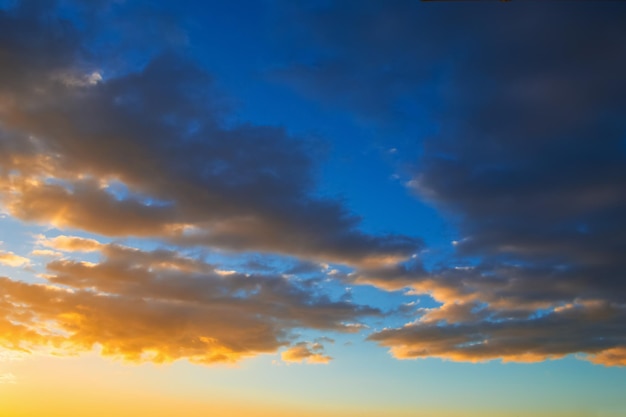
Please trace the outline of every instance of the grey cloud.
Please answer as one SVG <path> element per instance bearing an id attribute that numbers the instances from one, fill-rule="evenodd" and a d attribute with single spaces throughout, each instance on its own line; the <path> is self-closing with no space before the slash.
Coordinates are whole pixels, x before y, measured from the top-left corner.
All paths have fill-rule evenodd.
<path id="1" fill-rule="evenodd" d="M 180 53 L 164 52 L 142 68 L 92 83 L 79 62 L 93 57 L 83 50 L 90 44 L 70 23 L 42 18 L 35 13 L 26 14 L 3 11 L 1 16 L 6 28 L 3 45 L 2 122 L 1 146 L 4 151 L 0 161 L 5 169 L 2 181 L 4 203 L 14 215 L 28 221 L 50 222 L 59 227 L 74 227 L 109 236 L 148 236 L 162 238 L 183 245 L 209 245 L 228 250 L 275 252 L 307 258 L 356 264 L 388 262 L 406 257 L 421 244 L 417 238 L 392 235 L 371 236 L 358 230 L 359 219 L 336 201 L 313 197 L 316 144 L 290 137 L 282 128 L 250 125 L 226 126 L 222 119 L 223 109 L 208 74 Z M 60 33 L 55 37 L 46 36 L 50 30 Z M 123 191 L 113 190 L 121 182 Z M 30 25 L 25 34 L 22 23 Z M 97 71 L 96 60 L 90 64 Z"/>
<path id="2" fill-rule="evenodd" d="M 385 329 L 372 335 L 368 338 L 390 348 L 395 357 L 403 359 L 425 357 L 436 357 L 460 361 L 481 361 L 499 359 L 506 361 L 531 362 L 557 358 L 576 353 L 585 353 L 590 360 L 608 365 L 624 365 L 626 361 L 623 350 L 625 339 L 624 316 L 626 312 L 623 306 L 606 303 L 587 305 L 569 305 L 541 317 L 500 320 L 488 320 L 483 317 L 477 320 L 445 325 L 440 322 L 423 323 L 417 322 L 398 329 Z"/>
<path id="3" fill-rule="evenodd" d="M 513 2 L 505 4 L 454 5 L 401 2 L 345 2 L 291 13 L 303 27 L 299 41 L 314 49 L 314 60 L 297 59 L 283 70 L 284 79 L 321 100 L 388 123 L 402 122 L 396 108 L 426 126 L 414 133 L 423 146 L 422 159 L 415 161 L 410 185 L 419 197 L 434 205 L 456 223 L 460 235 L 455 254 L 442 264 L 428 270 L 418 264 L 359 269 L 349 277 L 357 283 L 368 283 L 390 290 L 409 288 L 441 301 L 441 315 L 455 303 L 464 306 L 487 304 L 493 309 L 492 318 L 467 316 L 468 324 L 434 326 L 419 324 L 384 331 L 371 337 L 403 357 L 436 356 L 472 360 L 500 358 L 548 358 L 579 352 L 600 353 L 602 363 L 623 365 L 622 308 L 625 299 L 626 203 L 625 95 L 626 51 L 626 8 L 620 2 L 568 3 Z M 615 313 L 588 320 L 586 307 L 564 315 L 557 312 L 561 305 L 599 301 L 611 304 Z"/>

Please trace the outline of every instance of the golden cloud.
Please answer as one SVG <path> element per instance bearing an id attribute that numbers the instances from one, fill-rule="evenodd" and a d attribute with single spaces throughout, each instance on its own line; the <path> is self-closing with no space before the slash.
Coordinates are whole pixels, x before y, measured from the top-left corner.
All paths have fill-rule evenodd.
<path id="1" fill-rule="evenodd" d="M 281 353 L 281 358 L 284 362 L 291 363 L 301 363 L 303 362 L 311 364 L 328 364 L 332 359 L 332 357 L 323 354 L 325 348 L 320 343 L 300 342 Z"/>
<path id="2" fill-rule="evenodd" d="M 37 244 L 49 248 L 67 252 L 92 252 L 100 250 L 102 246 L 102 244 L 96 240 L 74 236 L 67 236 L 63 235 L 52 238 L 47 238 L 40 234 L 37 238 Z"/>
<path id="3" fill-rule="evenodd" d="M 0 300 L 0 346 L 15 350 L 51 349 L 61 353 L 81 352 L 98 348 L 102 354 L 132 361 L 168 362 L 183 359 L 198 363 L 232 362 L 263 353 L 275 353 L 278 349 L 289 345 L 291 328 L 303 328 L 348 332 L 352 330 L 344 324 L 366 315 L 378 315 L 377 310 L 341 301 L 331 301 L 325 296 L 313 296 L 296 282 L 280 276 L 248 275 L 233 271 L 227 275 L 210 264 L 166 250 L 146 251 L 104 243 L 100 248 L 105 259 L 98 263 L 64 259 L 48 263 L 48 284 L 32 284 L 0 277 L 0 292 L 4 295 Z M 306 345 L 311 352 L 306 362 L 319 362 L 327 359 L 319 353 L 320 345 Z"/>
<path id="4" fill-rule="evenodd" d="M 8 251 L 0 251 L 0 264 L 15 267 L 25 266 L 30 263 L 30 259 L 15 254 L 15 253 Z"/>

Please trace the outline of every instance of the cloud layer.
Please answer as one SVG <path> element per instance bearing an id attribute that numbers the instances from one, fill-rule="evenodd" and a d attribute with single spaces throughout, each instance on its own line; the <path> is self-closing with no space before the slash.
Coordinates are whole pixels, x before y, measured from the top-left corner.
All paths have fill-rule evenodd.
<path id="1" fill-rule="evenodd" d="M 418 196 L 452 218 L 460 231 L 454 256 L 429 269 L 417 261 L 378 268 L 365 268 L 348 275 L 353 282 L 371 284 L 390 291 L 409 287 L 415 293 L 431 295 L 442 306 L 418 311 L 419 319 L 403 327 L 379 331 L 369 336 L 401 358 L 435 357 L 472 361 L 493 359 L 535 361 L 584 351 L 596 362 L 612 365 L 624 364 L 624 329 L 626 228 L 626 145 L 625 101 L 626 43 L 626 8 L 611 2 L 563 4 L 558 3 L 455 5 L 402 2 L 354 2 L 285 10 L 300 24 L 299 40 L 316 52 L 280 70 L 277 76 L 315 98 L 386 124 L 404 124 L 410 118 L 425 125 L 414 133 L 424 137 L 420 160 L 414 162 L 408 187 Z"/>
<path id="2" fill-rule="evenodd" d="M 226 124 L 219 96 L 211 87 L 211 76 L 181 53 L 173 53 L 168 46 L 138 68 L 121 73 L 114 68 L 95 68 L 83 50 L 94 40 L 67 21 L 51 18 L 49 8 L 27 7 L 20 3 L 17 8 L 2 12 L 2 84 L 0 91 L 2 130 L 0 138 L 2 174 L 0 181 L 1 200 L 10 214 L 26 221 L 84 230 L 108 236 L 156 237 L 183 245 L 207 245 L 225 250 L 275 252 L 307 258 L 355 264 L 364 263 L 378 264 L 404 258 L 419 248 L 419 240 L 405 236 L 370 236 L 358 230 L 359 219 L 336 201 L 314 197 L 313 171 L 318 145 L 291 137 L 280 127 Z"/>
<path id="3" fill-rule="evenodd" d="M 294 339 L 296 329 L 312 329 L 324 331 L 352 332 L 354 323 L 366 316 L 379 316 L 380 310 L 343 301 L 335 301 L 323 292 L 315 291 L 300 281 L 273 275 L 253 275 L 221 270 L 198 259 L 190 258 L 168 250 L 143 251 L 113 244 L 103 245 L 99 246 L 103 258 L 97 263 L 62 258 L 47 263 L 46 284 L 31 284 L 0 277 L 3 297 L 0 301 L 0 345 L 13 349 L 38 350 L 44 347 L 63 353 L 89 351 L 98 346 L 103 355 L 138 361 L 166 362 L 183 359 L 199 363 L 232 362 L 262 353 L 275 353 L 279 348 L 290 345 Z M 310 362 L 324 362 L 330 359 L 320 353 L 321 345 L 311 345 L 309 355 L 302 354 L 308 345 L 296 343 L 285 355 L 286 360 L 306 359 Z M 64 236 L 53 240 L 58 243 L 81 240 Z"/>
<path id="4" fill-rule="evenodd" d="M 23 221 L 115 238 L 153 239 L 174 249 L 144 250 L 75 236 L 39 237 L 33 255 L 55 257 L 46 266 L 45 285 L 0 278 L 0 343 L 13 349 L 83 351 L 99 346 L 104 354 L 136 361 L 170 361 L 184 358 L 201 363 L 232 361 L 285 348 L 281 358 L 287 362 L 328 363 L 322 344 L 295 340 L 298 329 L 351 332 L 365 316 L 383 317 L 380 309 L 333 298 L 296 277 L 322 262 L 343 264 L 331 279 L 432 297 L 435 307 L 404 308 L 403 313 L 415 315 L 407 325 L 374 330 L 368 337 L 402 359 L 428 357 L 465 361 L 536 361 L 576 354 L 605 365 L 626 365 L 626 192 L 626 8 L 618 2 L 562 4 L 558 2 L 456 5 L 412 2 L 276 3 L 284 32 L 283 61 L 270 71 L 272 79 L 304 95 L 413 137 L 419 159 L 403 160 L 409 192 L 439 210 L 459 230 L 451 256 L 430 264 L 421 239 L 401 234 L 367 234 L 360 229 L 361 219 L 338 200 L 318 196 L 315 181 L 323 145 L 293 136 L 287 127 L 235 123 L 209 73 L 185 49 L 185 33 L 161 12 L 139 18 L 130 5 L 103 2 L 19 2 L 0 11 L 0 202 L 2 210 Z M 284 275 L 257 261 L 258 275 L 225 270 L 183 253 L 190 248 L 234 252 L 254 252 L 295 257 L 299 263 Z M 28 258 L 2 250 L 0 264 L 15 267 L 30 265 Z M 149 34 L 150 40 L 128 26 L 128 15 Z M 88 262 L 80 257 L 98 255 L 99 262 Z"/>
<path id="5" fill-rule="evenodd" d="M 334 200 L 315 197 L 315 170 L 322 145 L 290 136 L 284 128 L 229 122 L 219 93 L 214 90 L 210 74 L 190 58 L 182 43 L 172 41 L 180 32 L 163 13 L 133 15 L 133 7 L 105 2 L 94 3 L 72 2 L 18 2 L 0 11 L 0 116 L 0 203 L 3 210 L 19 220 L 62 229 L 73 229 L 106 237 L 155 239 L 172 247 L 241 252 L 256 251 L 320 261 L 360 265 L 380 265 L 403 259 L 421 246 L 419 239 L 398 235 L 370 235 L 359 231 L 360 219 Z M 103 354 L 133 361 L 167 362 L 184 358 L 197 363 L 231 362 L 294 345 L 285 352 L 285 360 L 318 363 L 331 360 L 320 352 L 320 345 L 297 344 L 297 329 L 353 332 L 358 319 L 382 314 L 375 308 L 332 299 L 323 291 L 274 271 L 263 275 L 224 271 L 197 258 L 186 258 L 179 251 L 164 250 L 146 251 L 76 236 L 47 237 L 38 235 L 32 256 L 56 258 L 46 265 L 45 285 L 5 277 L 0 279 L 0 344 L 11 349 L 34 351 L 44 348 L 63 353 L 99 348 Z M 125 23 L 129 16 L 143 28 L 159 27 L 162 31 L 151 39 L 147 54 L 126 46 L 126 42 L 144 42 Z M 0 264 L 17 267 L 29 264 L 29 259 L 4 250 L 0 255 Z M 122 65 L 114 58 L 120 53 L 135 65 Z M 95 263 L 78 259 L 88 254 L 102 257 Z M 121 41 L 109 32 L 111 28 L 124 30 Z M 114 45 L 95 49 L 105 39 Z"/>

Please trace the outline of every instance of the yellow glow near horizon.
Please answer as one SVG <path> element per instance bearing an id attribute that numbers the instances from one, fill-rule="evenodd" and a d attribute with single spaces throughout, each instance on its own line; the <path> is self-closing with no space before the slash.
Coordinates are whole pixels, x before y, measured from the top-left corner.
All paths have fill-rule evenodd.
<path id="1" fill-rule="evenodd" d="M 243 388 L 239 389 L 227 388 L 215 383 L 206 384 L 207 380 L 199 381 L 204 388 L 188 390 L 185 385 L 198 376 L 185 374 L 182 380 L 179 367 L 171 366 L 145 366 L 127 365 L 102 359 L 94 355 L 69 358 L 33 356 L 0 363 L 0 373 L 14 373 L 16 377 L 15 383 L 0 384 L 0 417 L 134 417 L 138 416 L 167 417 L 178 415 L 189 417 L 223 416 L 234 417 L 384 417 L 517 417 L 522 415 L 532 417 L 587 417 L 585 409 L 579 412 L 515 410 L 490 409 L 487 403 L 483 409 L 463 409 L 461 399 L 450 398 L 449 404 L 442 404 L 441 408 L 433 409 L 432 405 L 421 408 L 390 407 L 386 402 L 384 393 L 378 393 L 382 403 L 372 406 L 330 403 L 324 401 L 313 391 L 305 402 L 289 396 L 264 396 L 262 392 Z M 603 417 L 617 417 L 619 413 L 609 410 L 595 415 Z M 216 376 L 220 369 L 208 370 L 205 376 Z M 372 393 L 364 389 L 363 396 L 370 398 Z M 252 369 L 246 369 L 247 375 L 254 377 Z"/>

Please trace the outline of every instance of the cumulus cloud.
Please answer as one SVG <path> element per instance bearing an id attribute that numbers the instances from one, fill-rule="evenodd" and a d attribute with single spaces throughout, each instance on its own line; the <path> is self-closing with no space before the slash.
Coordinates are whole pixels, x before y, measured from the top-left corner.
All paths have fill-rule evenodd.
<path id="1" fill-rule="evenodd" d="M 0 345 L 10 349 L 35 351 L 48 348 L 61 354 L 93 350 L 96 346 L 105 355 L 136 362 L 146 361 L 163 362 L 185 359 L 197 363 L 235 362 L 244 358 L 264 353 L 272 353 L 291 344 L 293 329 L 304 328 L 325 331 L 351 332 L 353 328 L 344 323 L 357 321 L 363 317 L 381 315 L 380 311 L 371 307 L 333 300 L 326 294 L 313 294 L 297 282 L 281 276 L 241 274 L 235 271 L 226 274 L 212 265 L 168 250 L 143 251 L 123 246 L 108 244 L 101 247 L 103 259 L 97 263 L 66 259 L 52 261 L 47 265 L 46 284 L 31 284 L 0 277 L 3 297 L 0 301 Z M 315 344 L 311 349 L 320 356 L 311 356 L 310 361 L 320 361 L 324 358 Z"/>
<path id="2" fill-rule="evenodd" d="M 305 362 L 311 364 L 328 364 L 332 359 L 330 356 L 324 355 L 324 348 L 322 344 L 315 342 L 316 343 L 306 342 L 300 342 L 281 353 L 281 358 L 284 362 L 291 363 L 300 363 Z"/>
<path id="3" fill-rule="evenodd" d="M 546 267 L 488 265 L 460 268 L 447 268 L 426 272 L 423 267 L 412 265 L 400 265 L 379 270 L 357 271 L 349 276 L 357 283 L 366 283 L 388 290 L 404 289 L 416 294 L 427 294 L 440 304 L 434 307 L 417 309 L 418 320 L 399 328 L 374 332 L 368 338 L 390 348 L 393 356 L 403 359 L 433 356 L 458 361 L 480 361 L 497 359 L 527 362 L 563 357 L 570 354 L 585 353 L 584 358 L 593 362 L 608 365 L 623 365 L 623 347 L 626 342 L 621 324 L 625 310 L 623 298 L 619 292 L 613 294 L 589 284 L 590 277 L 601 278 L 593 270 L 561 269 Z"/>
<path id="4" fill-rule="evenodd" d="M 0 10 L 0 76 L 4 82 L 0 84 L 0 203 L 4 211 L 23 221 L 94 233 L 101 236 L 156 238 L 178 246 L 205 246 L 222 250 L 271 252 L 309 259 L 367 265 L 394 262 L 412 253 L 421 243 L 413 237 L 369 235 L 358 230 L 360 220 L 337 201 L 315 197 L 314 175 L 320 149 L 318 144 L 290 136 L 283 127 L 225 123 L 219 94 L 214 91 L 211 76 L 181 52 L 173 53 L 159 35 L 152 40 L 158 49 L 135 67 L 113 68 L 88 50 L 93 34 L 105 29 L 91 6 L 83 4 L 78 18 L 90 20 L 88 26 L 55 17 L 56 2 L 17 2 L 15 7 Z M 59 258 L 46 265 L 46 285 L 26 283 L 8 278 L 0 278 L 0 345 L 17 350 L 51 349 L 62 354 L 99 348 L 102 354 L 132 361 L 166 362 L 181 359 L 201 363 L 230 362 L 291 346 L 294 329 L 353 332 L 360 318 L 382 314 L 377 309 L 331 298 L 322 291 L 277 274 L 246 274 L 215 266 L 170 250 L 143 251 L 77 236 L 62 235 L 52 238 L 37 236 L 33 256 Z M 12 253 L 3 253 L 1 262 L 17 267 L 26 260 Z M 101 254 L 101 260 L 95 263 L 69 258 L 84 253 Z M 307 362 L 329 360 L 315 344 Z M 117 15 L 106 23 L 117 26 Z"/>
<path id="5" fill-rule="evenodd" d="M 174 53 L 158 35 L 146 59 L 134 66 L 108 69 L 89 52 L 90 37 L 103 27 L 90 6 L 81 8 L 90 26 L 54 18 L 55 2 L 24 2 L 0 12 L 0 147 L 0 203 L 3 210 L 24 221 L 82 230 L 109 237 L 149 237 L 175 245 L 292 255 L 302 259 L 288 273 L 312 273 L 323 263 L 342 263 L 355 269 L 327 275 L 355 284 L 431 296 L 438 306 L 416 309 L 417 319 L 401 327 L 374 331 L 368 338 L 390 349 L 397 358 L 437 357 L 454 360 L 536 361 L 578 353 L 594 363 L 624 365 L 626 213 L 625 80 L 626 11 L 620 3 L 560 5 L 556 3 L 491 5 L 430 5 L 414 2 L 348 2 L 301 6 L 286 1 L 282 10 L 299 51 L 273 76 L 323 101 L 379 121 L 403 126 L 422 125 L 410 135 L 420 139 L 420 160 L 401 161 L 411 166 L 408 186 L 416 196 L 448 215 L 460 233 L 452 256 L 433 265 L 408 257 L 424 247 L 419 239 L 402 235 L 373 235 L 360 231 L 360 220 L 339 201 L 317 197 L 314 178 L 320 145 L 291 136 L 285 128 L 224 122 L 225 109 L 208 73 L 181 52 Z M 304 284 L 277 274 L 243 274 L 168 250 L 146 251 L 69 236 L 40 240 L 41 250 L 101 252 L 99 263 L 60 258 L 47 264 L 47 285 L 28 284 L 4 278 L 0 282 L 5 297 L 0 300 L 0 342 L 16 350 L 47 346 L 67 351 L 101 347 L 104 354 L 135 360 L 169 361 L 183 358 L 202 363 L 229 361 L 284 348 L 283 361 L 329 361 L 320 344 L 303 342 L 290 345 L 290 333 L 297 328 L 343 331 L 365 328 L 357 319 L 381 312 L 316 293 Z M 258 262 L 249 264 L 258 271 L 273 270 Z M 17 267 L 13 253 L 4 256 Z"/>
<path id="6" fill-rule="evenodd" d="M 94 82 L 67 83 L 57 75 L 80 72 L 80 64 L 91 57 L 85 52 L 90 34 L 81 32 L 69 21 L 54 20 L 49 10 L 19 7 L 15 10 L 1 10 L 3 64 L 0 74 L 5 81 L 0 88 L 1 152 L 0 196 L 5 210 L 21 220 L 84 230 L 107 236 L 132 236 L 160 238 L 182 245 L 205 245 L 233 251 L 260 251 L 354 264 L 378 264 L 400 260 L 414 252 L 421 243 L 416 238 L 394 235 L 369 235 L 359 231 L 359 219 L 337 201 L 314 197 L 315 185 L 313 179 L 319 145 L 290 136 L 282 127 L 225 124 L 218 94 L 214 91 L 210 75 L 183 54 L 163 50 L 144 65 Z M 93 71 L 80 77 L 93 78 Z"/>
<path id="7" fill-rule="evenodd" d="M 436 318 L 430 317 L 397 329 L 386 329 L 371 335 L 369 339 L 391 348 L 392 354 L 399 359 L 437 357 L 457 361 L 469 361 L 473 362 L 497 359 L 505 361 L 532 362 L 563 357 L 573 353 L 585 353 L 588 360 L 605 365 L 623 365 L 626 360 L 624 353 L 626 306 L 603 302 L 570 305 L 533 317 L 509 317 L 501 311 L 481 311 L 480 307 L 470 306 L 478 310 L 479 318 L 466 308 L 460 322 L 455 322 L 454 316 L 444 314 Z"/>

